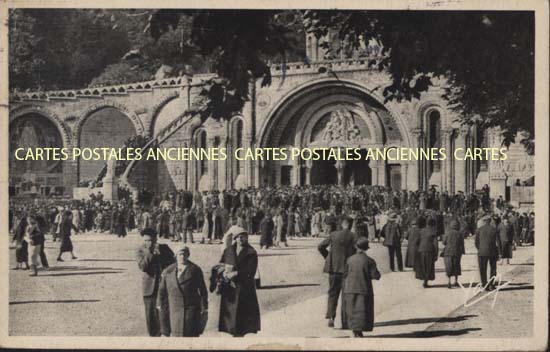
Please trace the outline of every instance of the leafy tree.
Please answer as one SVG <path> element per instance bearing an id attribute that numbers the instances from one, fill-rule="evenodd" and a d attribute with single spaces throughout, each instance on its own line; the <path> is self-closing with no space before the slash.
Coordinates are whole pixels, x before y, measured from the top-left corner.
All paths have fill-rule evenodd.
<path id="1" fill-rule="evenodd" d="M 419 97 L 433 85 L 436 79 L 444 78 L 448 84 L 445 95 L 453 109 L 460 113 L 462 123 L 469 124 L 477 123 L 483 127 L 501 127 L 506 144 L 513 141 L 520 130 L 527 132 L 526 144 L 534 140 L 534 16 L 532 12 L 384 11 L 354 11 L 308 10 L 300 11 L 306 31 L 314 33 L 319 39 L 326 38 L 330 31 L 336 32 L 338 41 L 344 40 L 356 49 L 364 48 L 364 43 L 374 40 L 382 45 L 382 54 L 387 57 L 378 64 L 378 69 L 387 71 L 391 75 L 392 83 L 382 91 L 386 99 L 409 100 Z M 281 19 L 289 11 L 178 11 L 158 10 L 151 17 L 148 28 L 153 38 L 157 38 L 177 24 L 181 16 L 192 16 L 192 41 L 202 54 L 214 58 L 216 72 L 222 80 L 214 81 L 204 93 L 208 101 L 203 112 L 218 117 L 227 117 L 240 108 L 248 96 L 248 80 L 261 78 L 263 84 L 269 84 L 271 79 L 267 63 L 268 57 L 278 56 L 284 61 L 287 52 L 293 49 L 288 26 Z M 322 45 L 330 50 L 334 43 L 328 40 Z"/>

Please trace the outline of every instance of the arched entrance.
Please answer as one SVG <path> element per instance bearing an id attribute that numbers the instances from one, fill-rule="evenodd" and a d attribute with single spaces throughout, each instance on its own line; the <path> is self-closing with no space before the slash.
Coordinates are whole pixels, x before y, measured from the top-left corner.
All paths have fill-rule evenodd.
<path id="1" fill-rule="evenodd" d="M 311 161 L 306 159 L 296 158 L 289 167 L 286 163 L 267 161 L 259 171 L 261 180 L 266 180 L 268 185 L 277 185 L 281 182 L 283 174 L 291 173 L 292 185 L 315 184 L 332 184 L 341 183 L 346 184 L 387 185 L 386 170 L 383 164 L 369 162 L 366 157 L 366 148 L 381 148 L 390 143 L 407 147 L 409 139 L 400 122 L 386 108 L 363 87 L 352 82 L 327 80 L 308 85 L 304 88 L 296 91 L 276 106 L 260 129 L 260 146 L 265 147 L 282 147 L 291 145 L 297 148 L 316 148 L 353 149 L 360 150 L 360 160 L 348 160 L 337 163 L 334 159 Z"/>
<path id="2" fill-rule="evenodd" d="M 14 196 L 28 194 L 47 196 L 54 194 L 63 194 L 63 161 L 59 160 L 18 160 L 15 156 L 15 151 L 20 148 L 36 150 L 36 148 L 62 148 L 64 144 L 62 135 L 58 128 L 51 120 L 40 114 L 36 113 L 27 113 L 16 118 L 10 123 L 9 130 L 9 145 L 10 151 L 9 156 L 10 196 Z"/>

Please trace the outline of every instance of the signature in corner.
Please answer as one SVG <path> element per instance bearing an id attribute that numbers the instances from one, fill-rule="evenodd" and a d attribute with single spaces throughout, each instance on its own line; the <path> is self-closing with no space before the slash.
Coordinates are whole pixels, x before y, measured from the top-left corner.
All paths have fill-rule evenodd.
<path id="1" fill-rule="evenodd" d="M 473 280 L 471 277 L 470 281 L 469 286 L 465 287 L 460 282 L 459 285 L 463 291 L 464 295 L 464 307 L 468 307 L 473 305 L 490 296 L 493 295 L 493 301 L 491 307 L 493 309 L 497 299 L 499 290 L 509 285 L 509 281 L 501 285 L 502 279 L 502 275 L 497 275 L 490 278 L 488 282 L 485 286 L 479 283 L 473 286 Z M 493 291 L 488 291 L 487 294 L 482 295 L 476 299 L 472 300 L 478 293 L 484 292 L 491 282 L 495 283 L 497 285 Z"/>

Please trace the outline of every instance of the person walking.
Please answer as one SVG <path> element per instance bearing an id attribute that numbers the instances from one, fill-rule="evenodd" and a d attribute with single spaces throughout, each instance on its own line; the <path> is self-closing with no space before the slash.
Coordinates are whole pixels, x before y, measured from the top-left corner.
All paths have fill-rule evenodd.
<path id="1" fill-rule="evenodd" d="M 62 216 L 60 222 L 60 228 L 59 232 L 60 242 L 60 248 L 59 253 L 57 259 L 58 262 L 63 262 L 62 254 L 66 252 L 70 252 L 73 260 L 78 258 L 74 254 L 72 241 L 71 240 L 71 231 L 73 230 L 78 234 L 78 228 L 74 224 L 72 220 L 72 215 L 71 211 L 65 211 Z"/>
<path id="2" fill-rule="evenodd" d="M 318 250 L 325 259 L 324 272 L 329 274 L 329 284 L 327 308 L 325 319 L 328 319 L 328 327 L 334 327 L 334 321 L 339 297 L 341 292 L 343 280 L 343 276 L 347 259 L 354 254 L 355 250 L 354 245 L 356 239 L 353 233 L 349 230 L 350 222 L 345 216 L 341 221 L 342 230 L 333 232 L 318 245 Z"/>
<path id="3" fill-rule="evenodd" d="M 475 245 L 478 251 L 478 261 L 481 283 L 485 290 L 491 291 L 495 289 L 494 283 L 497 273 L 497 268 L 496 264 L 498 259 L 497 234 L 497 230 L 490 223 L 492 219 L 488 216 L 483 218 L 484 224 L 476 230 L 475 239 Z M 487 267 L 489 263 L 490 269 L 490 279 L 487 281 Z"/>
<path id="4" fill-rule="evenodd" d="M 28 239 L 29 247 L 29 251 L 31 262 L 30 268 L 31 272 L 30 276 L 38 276 L 38 259 L 40 255 L 45 239 L 44 234 L 38 225 L 35 216 L 28 216 L 28 222 L 29 224 L 26 229 L 26 238 Z"/>
<path id="5" fill-rule="evenodd" d="M 389 255 L 390 267 L 391 271 L 395 271 L 394 259 L 396 256 L 397 262 L 398 270 L 403 272 L 403 264 L 401 248 L 402 237 L 402 233 L 401 228 L 397 222 L 397 217 L 395 212 L 390 212 L 388 215 L 387 223 L 382 227 L 381 232 L 381 237 L 384 237 L 383 245 L 388 248 Z"/>
<path id="6" fill-rule="evenodd" d="M 356 244 L 357 253 L 347 259 L 345 271 L 343 276 L 344 280 L 343 288 L 342 311 L 343 329 L 352 329 L 354 337 L 363 337 L 363 331 L 372 331 L 374 326 L 374 292 L 372 284 L 372 280 L 379 280 L 382 276 L 377 269 L 376 262 L 365 253 L 369 248 L 369 240 L 365 237 L 359 237 Z"/>
<path id="7" fill-rule="evenodd" d="M 270 211 L 268 210 L 263 218 L 260 223 L 260 249 L 268 249 L 273 246 L 273 233 L 274 225 Z"/>
<path id="8" fill-rule="evenodd" d="M 258 266 L 258 256 L 256 250 L 248 243 L 248 232 L 241 232 L 234 236 L 236 243 L 225 249 L 221 259 L 221 263 L 231 270 L 225 270 L 223 274 L 225 279 L 232 282 L 234 285 L 224 285 L 221 291 L 221 297 L 219 321 L 219 331 L 228 333 L 235 337 L 241 337 L 249 333 L 257 333 L 261 328 L 260 310 L 256 291 L 255 280 L 255 276 Z"/>
<path id="9" fill-rule="evenodd" d="M 421 229 L 419 238 L 417 240 L 418 255 L 417 262 L 415 259 L 415 268 L 416 266 L 415 277 L 420 280 L 423 280 L 423 287 L 425 288 L 429 287 L 428 281 L 435 280 L 435 265 L 438 255 L 438 245 L 436 223 L 435 219 L 429 217 L 427 221 L 427 226 Z"/>
<path id="10" fill-rule="evenodd" d="M 157 234 L 155 230 L 151 228 L 147 228 L 141 231 L 141 235 L 143 239 L 143 243 L 138 249 L 136 253 L 136 258 L 139 268 L 142 272 L 142 292 L 144 303 L 147 328 L 150 337 L 160 336 L 161 333 L 160 328 L 159 314 L 156 308 L 159 285 L 162 271 L 174 262 L 174 254 L 167 244 L 159 244 L 157 241 Z"/>
<path id="11" fill-rule="evenodd" d="M 417 257 L 418 251 L 418 241 L 420 237 L 420 229 L 418 225 L 418 219 L 413 219 L 410 223 L 410 228 L 406 231 L 405 236 L 407 240 L 407 250 L 405 260 L 405 267 L 411 268 L 415 269 L 415 262 Z"/>
<path id="12" fill-rule="evenodd" d="M 504 216 L 501 223 L 498 225 L 497 230 L 498 234 L 497 239 L 497 243 L 501 260 L 500 265 L 504 264 L 504 259 L 506 259 L 506 264 L 510 264 L 510 260 L 513 256 L 514 234 L 514 230 L 512 226 L 509 222 L 508 216 Z"/>
<path id="13" fill-rule="evenodd" d="M 450 223 L 450 227 L 446 232 L 443 238 L 443 243 L 444 247 L 443 252 L 446 274 L 448 278 L 448 283 L 447 287 L 451 290 L 451 276 L 455 278 L 454 286 L 459 288 L 458 278 L 461 274 L 461 258 L 465 253 L 464 238 L 464 234 L 461 230 L 460 223 L 456 220 L 452 220 Z"/>
<path id="14" fill-rule="evenodd" d="M 160 330 L 162 336 L 181 337 L 198 337 L 204 330 L 206 318 L 208 317 L 208 296 L 203 273 L 200 267 L 189 260 L 190 254 L 190 249 L 185 245 L 181 245 L 175 252 L 176 262 L 170 265 L 162 272 L 157 300 L 157 307 L 159 311 Z"/>

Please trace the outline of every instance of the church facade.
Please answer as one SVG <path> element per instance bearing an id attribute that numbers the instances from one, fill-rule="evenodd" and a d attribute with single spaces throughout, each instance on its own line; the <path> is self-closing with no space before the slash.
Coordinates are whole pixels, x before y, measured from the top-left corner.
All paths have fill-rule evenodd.
<path id="1" fill-rule="evenodd" d="M 216 190 L 283 185 L 360 184 L 386 186 L 396 190 L 418 190 L 436 186 L 437 190 L 451 193 L 476 191 L 488 184 L 492 197 L 510 198 L 511 188 L 534 175 L 534 156 L 527 155 L 521 145 L 511 145 L 505 161 L 481 160 L 456 160 L 451 153 L 458 148 L 500 148 L 502 140 L 498 130 L 482 130 L 474 126 L 461 126 L 455 112 L 450 109 L 443 98 L 444 81 L 439 81 L 419 98 L 411 101 L 384 101 L 382 91 L 390 82 L 389 75 L 376 69 L 374 64 L 383 58 L 375 52 L 366 57 L 323 60 L 318 46 L 308 40 L 309 63 L 276 64 L 271 66 L 272 84 L 262 88 L 259 82 L 250 82 L 250 99 L 239 114 L 228 120 L 202 119 L 186 113 L 198 98 L 203 82 L 213 76 L 202 75 L 79 90 L 12 94 L 10 104 L 10 191 L 13 196 L 32 188 L 44 195 L 54 192 L 71 195 L 101 174 L 105 161 L 69 160 L 55 163 L 45 162 L 15 161 L 11 155 L 16 147 L 122 147 L 129 138 L 141 135 L 146 142 L 145 147 L 225 148 L 230 157 L 237 148 L 359 148 L 363 154 L 370 148 L 445 148 L 448 154 L 446 160 L 413 160 L 401 161 L 377 160 L 345 161 L 288 159 L 283 161 L 227 159 L 223 160 L 129 162 L 116 176 L 120 182 L 135 190 L 144 187 L 160 191 L 179 189 L 194 190 Z"/>

